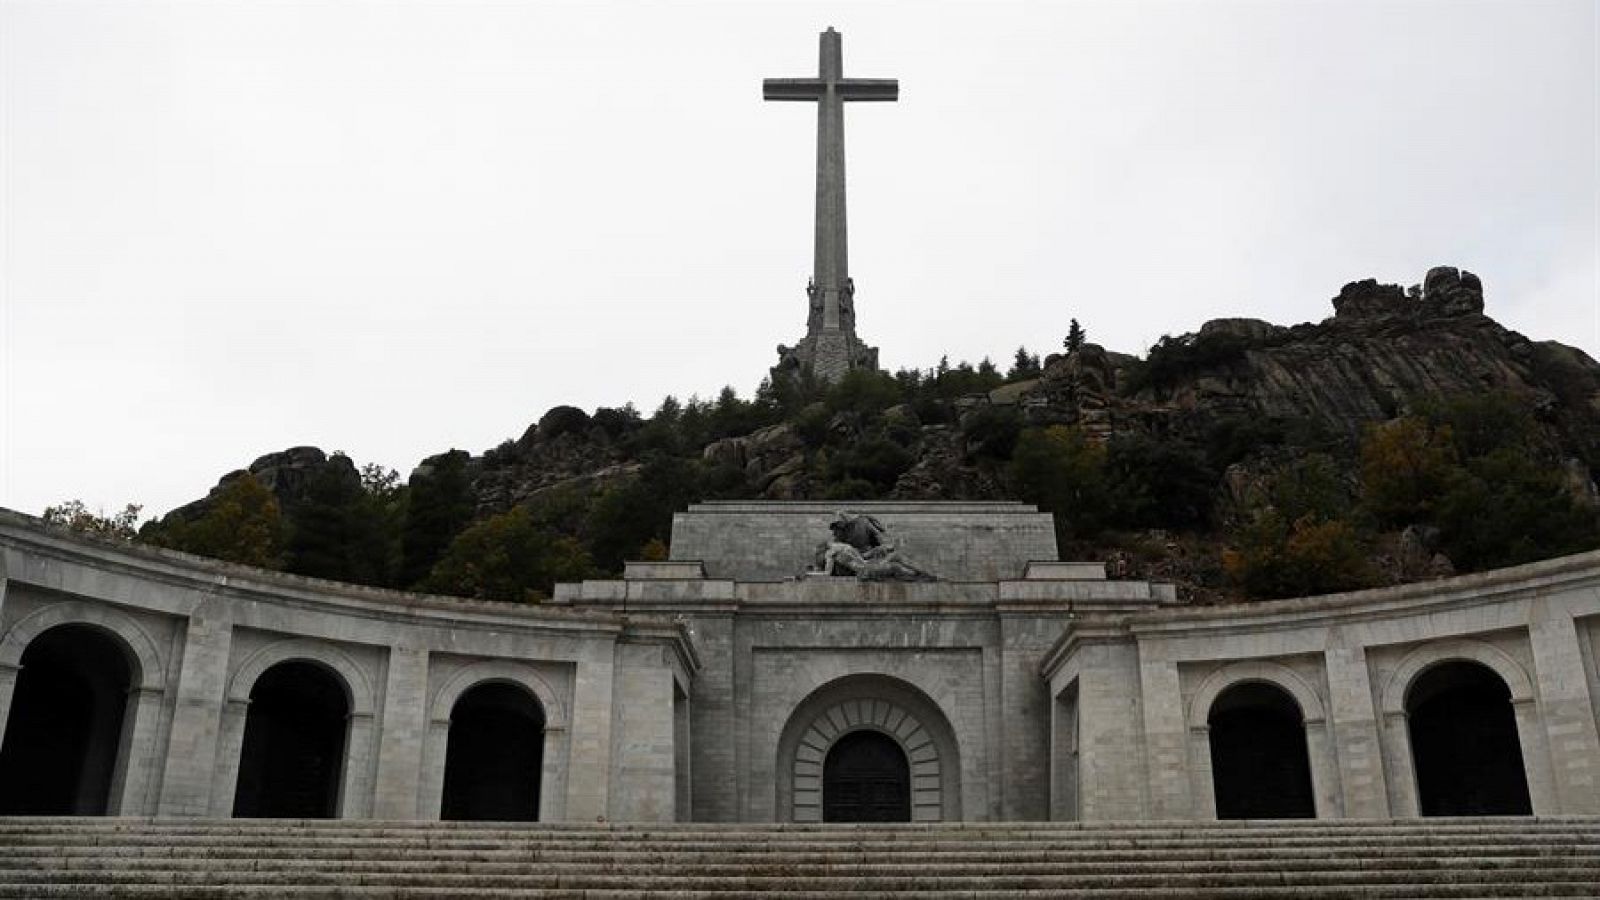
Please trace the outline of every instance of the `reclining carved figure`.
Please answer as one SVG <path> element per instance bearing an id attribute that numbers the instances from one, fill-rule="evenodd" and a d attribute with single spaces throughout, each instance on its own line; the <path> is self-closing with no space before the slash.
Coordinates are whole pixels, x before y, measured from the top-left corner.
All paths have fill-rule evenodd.
<path id="1" fill-rule="evenodd" d="M 831 576 L 852 576 L 864 581 L 931 581 L 935 578 L 909 561 L 898 551 L 895 543 L 880 521 L 870 515 L 855 515 L 841 510 L 829 526 L 833 538 L 817 546 L 816 570 Z"/>

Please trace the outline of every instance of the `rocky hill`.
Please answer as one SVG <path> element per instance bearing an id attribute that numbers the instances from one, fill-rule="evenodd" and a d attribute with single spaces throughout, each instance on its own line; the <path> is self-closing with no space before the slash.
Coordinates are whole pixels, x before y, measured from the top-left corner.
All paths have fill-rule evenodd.
<path id="1" fill-rule="evenodd" d="M 969 499 L 1023 496 L 1057 512 L 1065 554 L 1110 560 L 1119 573 L 1177 579 L 1192 598 L 1206 600 L 1403 580 L 1570 550 L 1596 540 L 1594 466 L 1600 462 L 1600 365 L 1576 348 L 1511 332 L 1484 314 L 1484 286 L 1469 272 L 1437 267 L 1410 290 L 1369 280 L 1349 283 L 1332 300 L 1331 318 L 1287 327 L 1250 319 L 1211 320 L 1194 334 L 1164 338 L 1142 358 L 1084 343 L 1040 362 L 1021 351 L 1011 373 L 966 364 L 898 374 L 855 373 L 833 389 L 770 384 L 748 402 L 727 391 L 714 401 L 668 402 L 648 418 L 629 408 L 585 411 L 557 406 L 519 436 L 479 456 L 455 451 L 421 461 L 403 487 L 311 447 L 269 454 L 224 479 L 211 494 L 146 530 L 156 540 L 175 523 L 200 521 L 247 475 L 273 494 L 290 533 L 305 509 L 376 491 L 391 518 L 388 580 L 422 584 L 466 530 L 520 515 L 537 541 L 568 540 L 566 563 L 608 570 L 630 555 L 657 553 L 672 509 L 699 497 Z M 1502 537 L 1466 537 L 1470 503 L 1521 503 L 1533 503 L 1527 522 L 1554 517 L 1564 531 L 1511 521 Z M 1330 545 L 1315 566 L 1349 569 L 1349 579 L 1252 578 L 1314 538 Z M 1390 504 L 1390 482 L 1426 484 L 1433 495 Z M 449 499 L 447 514 L 423 516 L 434 495 Z M 432 587 L 485 594 L 485 588 L 443 580 Z"/>

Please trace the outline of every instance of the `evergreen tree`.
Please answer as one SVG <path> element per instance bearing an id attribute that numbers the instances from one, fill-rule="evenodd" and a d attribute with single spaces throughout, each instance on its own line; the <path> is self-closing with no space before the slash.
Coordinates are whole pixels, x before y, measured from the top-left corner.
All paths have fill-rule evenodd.
<path id="1" fill-rule="evenodd" d="M 596 574 L 588 553 L 577 541 L 538 524 L 525 505 L 470 526 L 452 540 L 447 551 L 420 585 L 423 590 L 456 596 L 513 602 L 533 602 L 548 595 L 556 583 L 578 581 Z"/>
<path id="2" fill-rule="evenodd" d="M 1081 348 L 1086 339 L 1085 331 L 1074 317 L 1070 321 L 1068 333 L 1063 341 L 1063 345 L 1069 355 L 1074 353 Z"/>
<path id="3" fill-rule="evenodd" d="M 294 573 L 341 581 L 377 585 L 388 584 L 390 573 L 390 514 L 382 498 L 393 493 L 396 473 L 371 470 L 366 473 L 373 486 L 369 492 L 362 478 L 344 456 L 336 454 L 309 479 L 304 495 L 291 511 L 286 569 Z"/>
<path id="4" fill-rule="evenodd" d="M 178 520 L 171 516 L 159 523 L 149 522 L 141 532 L 141 538 L 156 545 L 253 566 L 276 568 L 281 564 L 285 529 L 278 502 L 272 493 L 251 474 L 245 473 L 226 482 L 209 498 L 204 512 L 193 520 Z"/>
<path id="5" fill-rule="evenodd" d="M 425 578 L 454 538 L 471 520 L 474 502 L 466 467 L 469 456 L 465 451 L 453 450 L 429 460 L 414 474 L 408 489 L 402 537 L 399 583 L 404 586 L 416 585 Z"/>
<path id="6" fill-rule="evenodd" d="M 1064 551 L 1068 541 L 1095 536 L 1104 527 L 1111 511 L 1112 498 L 1107 488 L 1106 453 L 1103 447 L 1089 440 L 1081 430 L 1064 426 L 1054 426 L 1044 429 L 1027 429 L 1018 437 L 1011 463 L 1011 474 L 1023 498 L 1054 514 L 1056 529 Z"/>
<path id="7" fill-rule="evenodd" d="M 1040 372 L 1041 366 L 1038 356 L 1030 354 L 1025 347 L 1019 346 L 1016 351 L 1012 365 L 1006 376 L 1007 380 L 1018 380 L 1035 376 Z"/>

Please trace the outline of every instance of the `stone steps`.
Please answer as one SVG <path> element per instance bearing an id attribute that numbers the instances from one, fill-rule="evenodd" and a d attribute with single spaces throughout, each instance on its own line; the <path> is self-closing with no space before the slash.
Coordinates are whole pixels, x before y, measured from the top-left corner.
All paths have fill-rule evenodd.
<path id="1" fill-rule="evenodd" d="M 1449 819 L 1421 821 L 1050 824 L 994 823 L 900 826 L 681 825 L 531 825 L 346 821 L 101 819 L 0 819 L 0 897 L 266 897 L 705 898 L 765 894 L 786 897 L 1041 897 L 1158 900 L 1169 897 L 1248 898 L 1375 898 L 1600 897 L 1600 818 Z"/>

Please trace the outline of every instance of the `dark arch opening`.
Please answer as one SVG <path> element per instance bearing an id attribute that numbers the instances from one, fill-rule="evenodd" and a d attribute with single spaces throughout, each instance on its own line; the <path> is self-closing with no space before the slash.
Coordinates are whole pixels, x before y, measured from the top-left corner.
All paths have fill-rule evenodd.
<path id="1" fill-rule="evenodd" d="M 825 759 L 823 775 L 823 818 L 825 822 L 910 822 L 910 784 L 908 759 L 898 743 L 880 732 L 864 729 L 848 733 L 834 742 Z"/>
<path id="2" fill-rule="evenodd" d="M 444 819 L 500 821 L 538 821 L 545 722 L 543 708 L 528 691 L 517 685 L 494 682 L 476 685 L 461 695 L 452 709 L 448 737 L 441 814 Z"/>
<path id="3" fill-rule="evenodd" d="M 1480 663 L 1458 660 L 1435 665 L 1417 677 L 1407 691 L 1406 708 L 1422 816 L 1531 815 L 1531 805 L 1509 688 L 1495 672 Z"/>
<path id="4" fill-rule="evenodd" d="M 336 814 L 350 704 L 345 686 L 336 675 L 321 666 L 307 661 L 284 661 L 271 667 L 258 678 L 251 691 L 233 811 L 237 818 L 335 818 Z"/>
<path id="5" fill-rule="evenodd" d="M 35 638 L 24 650 L 0 756 L 0 815 L 104 815 L 110 807 L 110 793 L 121 748 L 124 717 L 134 669 L 123 646 L 104 631 L 89 625 L 70 624 L 52 627 Z"/>
<path id="6" fill-rule="evenodd" d="M 1302 710 L 1284 689 L 1264 682 L 1247 682 L 1225 689 L 1213 703 L 1208 716 L 1209 736 L 1217 815 L 1219 819 L 1268 818 L 1312 818 L 1316 814 Z"/>

